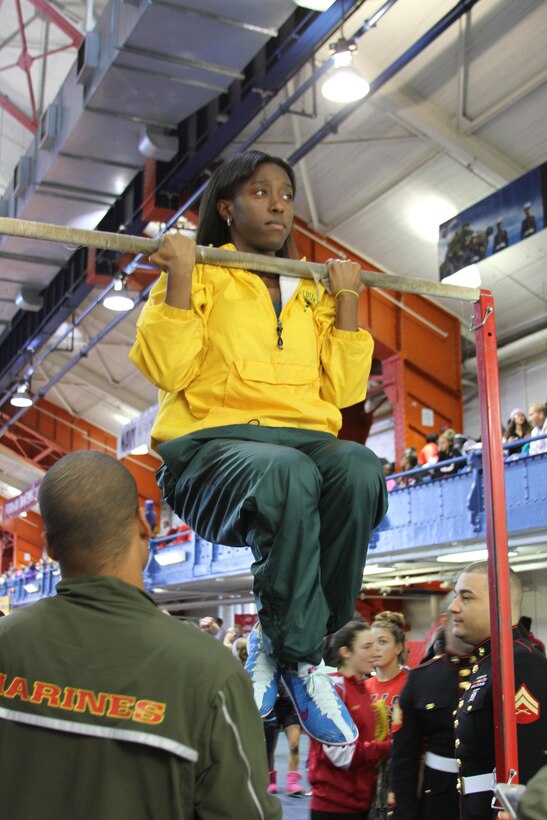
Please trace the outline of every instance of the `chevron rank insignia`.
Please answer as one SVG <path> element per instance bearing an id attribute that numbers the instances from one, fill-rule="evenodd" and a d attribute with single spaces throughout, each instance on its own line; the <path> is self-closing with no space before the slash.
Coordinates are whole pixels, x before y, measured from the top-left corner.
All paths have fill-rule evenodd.
<path id="1" fill-rule="evenodd" d="M 525 684 L 522 684 L 515 694 L 516 723 L 520 724 L 525 724 L 534 722 L 540 718 L 540 702 L 530 693 Z"/>

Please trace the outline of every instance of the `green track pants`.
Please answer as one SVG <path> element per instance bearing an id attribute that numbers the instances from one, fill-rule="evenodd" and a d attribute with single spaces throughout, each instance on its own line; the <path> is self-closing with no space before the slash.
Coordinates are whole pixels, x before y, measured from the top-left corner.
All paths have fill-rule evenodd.
<path id="1" fill-rule="evenodd" d="M 277 428 L 248 425 L 235 425 L 196 432 L 159 446 L 164 465 L 158 470 L 158 481 L 171 508 L 203 539 L 230 546 L 250 546 L 255 560 L 252 567 L 257 608 L 264 633 L 270 639 L 274 656 L 281 662 L 305 661 L 315 664 L 321 660 L 324 636 L 337 630 L 352 617 L 361 582 L 371 530 L 380 523 L 387 510 L 387 496 L 383 468 L 373 452 L 359 443 L 340 440 L 330 434 L 294 428 Z"/>

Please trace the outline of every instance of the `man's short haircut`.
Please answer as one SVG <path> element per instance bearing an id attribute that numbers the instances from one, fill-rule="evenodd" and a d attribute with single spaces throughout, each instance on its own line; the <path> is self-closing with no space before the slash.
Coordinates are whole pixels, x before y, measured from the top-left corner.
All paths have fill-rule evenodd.
<path id="1" fill-rule="evenodd" d="M 519 615 L 523 596 L 523 590 L 522 583 L 518 575 L 513 569 L 509 567 L 510 589 L 510 594 L 512 607 L 519 610 Z M 484 560 L 482 561 L 476 561 L 469 564 L 462 570 L 462 573 L 473 574 L 478 574 L 489 575 L 488 561 Z"/>
<path id="2" fill-rule="evenodd" d="M 547 416 L 547 405 L 541 402 L 537 402 L 533 404 L 532 404 L 529 411 L 541 414 L 544 416 Z"/>
<path id="3" fill-rule="evenodd" d="M 109 455 L 94 450 L 86 450 L 72 453 L 63 457 L 46 473 L 39 490 L 39 504 L 47 538 L 59 561 L 64 575 L 77 574 L 98 574 L 106 564 L 116 563 L 129 548 L 135 518 L 138 508 L 138 493 L 135 479 L 126 467 Z"/>

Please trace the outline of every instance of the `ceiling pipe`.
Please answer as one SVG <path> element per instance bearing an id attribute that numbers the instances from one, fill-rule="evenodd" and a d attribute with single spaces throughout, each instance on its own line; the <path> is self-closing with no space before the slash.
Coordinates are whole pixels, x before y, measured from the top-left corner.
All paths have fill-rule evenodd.
<path id="1" fill-rule="evenodd" d="M 499 364 L 509 364 L 510 362 L 533 357 L 534 355 L 547 352 L 547 328 L 545 328 L 501 347 L 498 350 L 498 360 Z M 476 374 L 477 366 L 477 361 L 476 357 L 472 357 L 465 360 L 462 365 L 465 372 Z"/>
<path id="2" fill-rule="evenodd" d="M 461 0 L 458 4 L 420 38 L 371 83 L 371 90 L 366 99 L 383 85 L 420 53 L 464 14 L 468 12 L 479 0 Z M 363 100 L 348 104 L 323 127 L 317 131 L 295 152 L 287 159 L 294 165 L 332 132 L 357 109 Z M 111 322 L 56 374 L 52 379 L 43 386 L 35 397 L 33 403 L 45 395 L 50 388 L 67 372 L 114 327 L 127 315 L 123 314 Z M 167 224 L 165 230 L 172 226 L 197 199 L 206 187 L 206 182 L 177 212 Z M 27 408 L 22 408 L 0 428 L 0 439 L 10 428 L 25 412 Z M 145 300 L 153 285 L 151 285 L 142 291 L 134 306 Z M 136 257 L 125 269 L 129 274 L 133 271 L 143 254 Z M 369 20 L 368 28 L 372 27 Z M 396 0 L 392 0 L 388 7 Z"/>
<path id="3" fill-rule="evenodd" d="M 360 100 L 345 106 L 322 127 L 315 132 L 303 145 L 287 159 L 291 164 L 295 164 L 332 133 L 336 132 L 339 127 L 362 103 L 366 101 L 401 70 L 422 52 L 454 23 L 470 10 L 479 0 L 460 0 L 460 2 L 421 37 L 371 83 L 369 94 Z"/>
<path id="4" fill-rule="evenodd" d="M 334 66 L 334 56 L 327 59 L 323 65 L 316 69 L 308 79 L 289 97 L 278 107 L 278 109 L 259 126 L 238 149 L 238 154 L 250 148 L 281 116 L 289 113 L 294 104 L 304 93 L 317 84 L 320 78 Z M 384 15 L 398 0 L 388 0 L 375 14 L 368 18 L 351 38 L 355 42 L 368 31 L 376 26 L 377 23 Z"/>

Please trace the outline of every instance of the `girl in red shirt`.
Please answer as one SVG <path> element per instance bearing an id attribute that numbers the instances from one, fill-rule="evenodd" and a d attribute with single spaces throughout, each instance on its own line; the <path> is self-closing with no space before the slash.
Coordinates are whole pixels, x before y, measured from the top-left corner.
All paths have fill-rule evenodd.
<path id="1" fill-rule="evenodd" d="M 390 719 L 390 727 L 392 734 L 401 726 L 401 712 L 398 704 L 401 691 L 405 684 L 408 673 L 406 669 L 402 668 L 408 654 L 404 634 L 405 619 L 401 613 L 385 611 L 379 613 L 375 618 L 371 628 L 371 633 L 374 639 L 374 661 L 375 677 L 370 678 L 366 684 L 373 703 L 377 701 L 383 701 L 387 707 Z"/>
<path id="2" fill-rule="evenodd" d="M 312 787 L 311 820 L 366 820 L 375 794 L 378 760 L 389 756 L 391 741 L 384 739 L 387 735 L 387 714 L 381 706 L 376 709 L 372 706 L 365 684 L 366 676 L 372 671 L 374 647 L 370 627 L 365 622 L 351 621 L 331 637 L 328 648 L 332 663 L 337 665 L 339 673 L 332 676 L 338 693 L 346 705 L 358 729 L 359 735 L 355 744 L 342 747 L 323 745 L 314 740 L 310 740 L 309 768 L 308 776 Z"/>

